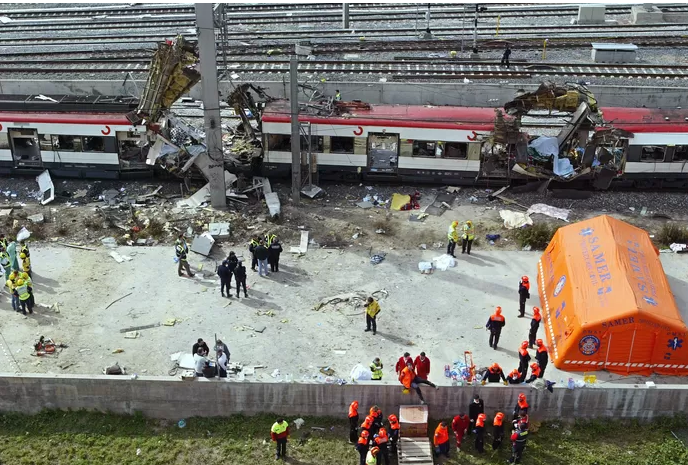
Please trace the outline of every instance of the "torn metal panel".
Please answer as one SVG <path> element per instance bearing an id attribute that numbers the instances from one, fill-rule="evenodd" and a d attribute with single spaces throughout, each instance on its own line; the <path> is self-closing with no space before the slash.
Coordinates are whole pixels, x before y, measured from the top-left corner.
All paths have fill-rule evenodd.
<path id="1" fill-rule="evenodd" d="M 201 255 L 208 256 L 216 240 L 211 236 L 209 232 L 205 232 L 200 235 L 195 237 L 190 247 L 190 250 Z"/>
<path id="2" fill-rule="evenodd" d="M 559 145 L 559 150 L 563 150 L 564 146 L 576 133 L 584 123 L 585 123 L 590 112 L 590 109 L 586 102 L 582 102 L 578 107 L 574 113 L 570 121 L 560 132 L 557 136 L 557 140 Z"/>
<path id="3" fill-rule="evenodd" d="M 269 212 L 270 218 L 276 218 L 280 216 L 281 210 L 281 205 L 277 193 L 272 192 L 265 194 L 265 199 Z"/>
<path id="4" fill-rule="evenodd" d="M 597 102 L 593 94 L 583 85 L 571 83 L 566 83 L 565 86 L 559 86 L 547 81 L 542 83 L 536 91 L 524 93 L 504 105 L 504 108 L 510 115 L 523 114 L 535 109 L 556 110 L 574 113 L 581 103 L 586 103 L 594 114 L 598 112 Z"/>
<path id="5" fill-rule="evenodd" d="M 39 186 L 42 196 L 41 204 L 45 205 L 53 201 L 55 197 L 55 189 L 49 172 L 50 171 L 46 170 L 35 178 Z"/>

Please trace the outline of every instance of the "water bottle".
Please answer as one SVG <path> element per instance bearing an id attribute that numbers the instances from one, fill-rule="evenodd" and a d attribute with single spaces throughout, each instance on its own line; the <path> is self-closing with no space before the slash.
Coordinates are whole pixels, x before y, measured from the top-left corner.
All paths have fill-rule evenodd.
<path id="1" fill-rule="evenodd" d="M 445 365 L 444 369 L 445 377 L 449 378 L 451 376 L 450 369 L 449 365 Z"/>

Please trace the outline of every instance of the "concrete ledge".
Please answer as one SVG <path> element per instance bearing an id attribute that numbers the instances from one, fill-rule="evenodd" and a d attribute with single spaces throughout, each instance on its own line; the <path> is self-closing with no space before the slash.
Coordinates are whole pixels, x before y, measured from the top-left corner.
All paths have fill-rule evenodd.
<path id="1" fill-rule="evenodd" d="M 352 400 L 358 400 L 362 406 L 377 404 L 386 412 L 398 411 L 399 405 L 419 403 L 415 394 L 404 395 L 398 385 L 360 384 L 340 385 L 229 382 L 216 380 L 199 380 L 183 381 L 177 378 L 143 377 L 132 379 L 128 376 L 18 375 L 0 374 L 0 412 L 37 413 L 44 409 L 96 410 L 124 414 L 140 412 L 149 417 L 175 420 L 181 418 L 226 416 L 239 413 L 249 415 L 264 413 L 292 415 L 343 416 Z M 526 392 L 535 420 L 550 420 L 558 418 L 595 418 L 604 417 L 650 419 L 686 411 L 688 404 L 688 385 L 660 385 L 649 389 L 642 385 L 615 385 L 608 387 L 575 389 L 555 388 L 554 393 L 536 391 L 528 387 L 488 386 L 470 387 L 443 387 L 438 390 L 422 387 L 433 418 L 448 418 L 466 410 L 474 394 L 479 393 L 484 400 L 488 415 L 500 410 L 510 415 L 519 392 Z"/>

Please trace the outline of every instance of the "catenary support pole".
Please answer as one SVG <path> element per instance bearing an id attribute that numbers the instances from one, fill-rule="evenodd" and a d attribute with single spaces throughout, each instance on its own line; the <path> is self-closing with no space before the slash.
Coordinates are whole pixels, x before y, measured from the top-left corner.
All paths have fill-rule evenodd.
<path id="1" fill-rule="evenodd" d="M 290 58 L 290 92 L 291 114 L 291 139 L 292 161 L 292 199 L 295 204 L 299 203 L 300 199 L 301 179 L 301 158 L 300 135 L 300 125 L 298 119 L 299 110 L 298 97 L 298 57 L 295 55 Z"/>
<path id="2" fill-rule="evenodd" d="M 348 3 L 342 3 L 342 28 L 345 29 L 350 29 L 349 5 Z"/>
<path id="3" fill-rule="evenodd" d="M 473 54 L 477 54 L 478 52 L 477 42 L 478 32 L 478 24 L 479 4 L 476 4 L 475 7 L 474 27 L 473 42 Z"/>
<path id="4" fill-rule="evenodd" d="M 200 55 L 200 68 L 202 80 L 202 97 L 204 108 L 205 139 L 209 160 L 208 169 L 206 174 L 208 178 L 211 197 L 211 203 L 214 208 L 226 208 L 226 190 L 224 174 L 224 160 L 222 144 L 222 134 L 219 99 L 216 53 L 216 44 L 213 3 L 195 3 L 196 20 L 198 32 L 198 44 Z"/>

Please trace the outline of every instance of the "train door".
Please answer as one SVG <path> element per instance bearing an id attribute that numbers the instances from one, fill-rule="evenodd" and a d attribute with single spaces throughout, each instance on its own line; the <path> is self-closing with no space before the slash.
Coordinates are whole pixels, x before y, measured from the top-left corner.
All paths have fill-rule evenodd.
<path id="1" fill-rule="evenodd" d="M 37 130 L 23 128 L 21 129 L 9 129 L 8 131 L 10 142 L 10 146 L 15 168 L 42 168 L 41 154 L 38 137 Z"/>
<path id="2" fill-rule="evenodd" d="M 375 133 L 369 133 L 368 138 L 368 149 L 367 153 L 368 161 L 368 167 L 371 172 L 392 173 L 396 173 L 398 168 L 399 146 L 399 134 Z"/>

